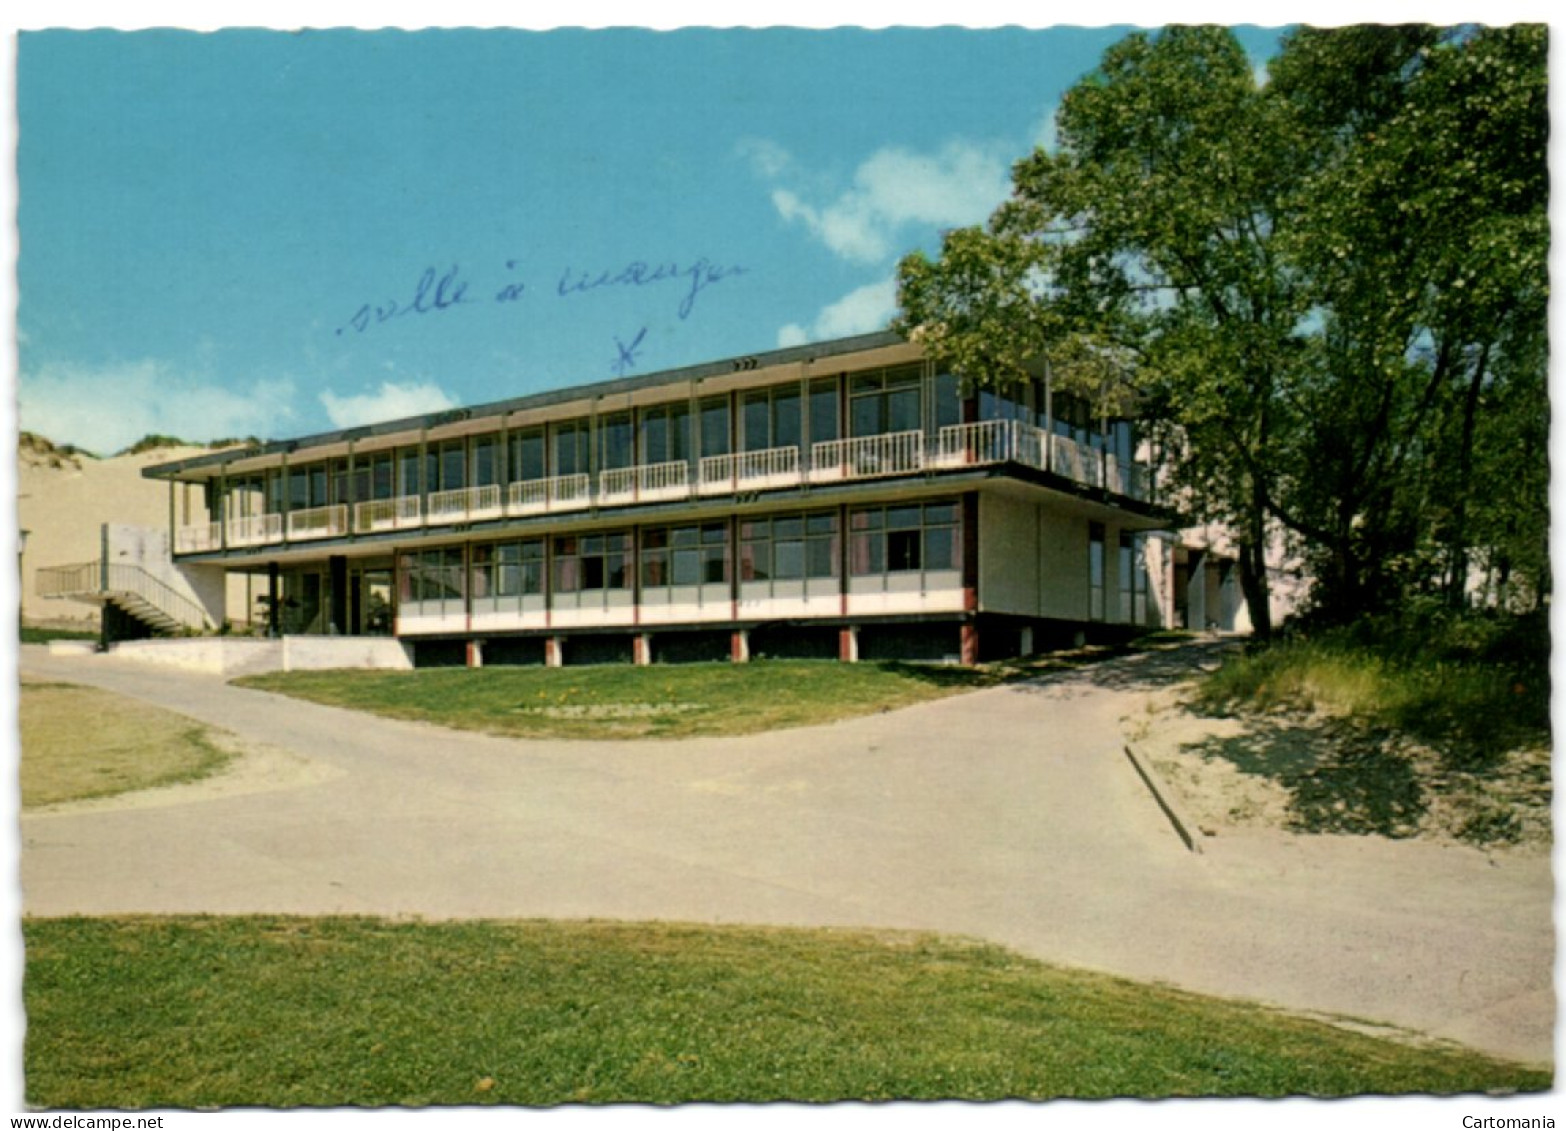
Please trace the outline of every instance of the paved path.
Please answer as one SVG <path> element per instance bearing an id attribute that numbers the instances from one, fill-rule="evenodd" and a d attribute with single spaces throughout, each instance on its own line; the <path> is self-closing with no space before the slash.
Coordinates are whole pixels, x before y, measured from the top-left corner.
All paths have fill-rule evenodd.
<path id="1" fill-rule="evenodd" d="M 293 755 L 308 771 L 236 792 L 198 785 L 88 811 L 24 816 L 22 872 L 27 913 L 200 912 L 364 913 L 437 917 L 572 917 L 920 928 L 984 937 L 1042 958 L 1302 1009 L 1389 1022 L 1534 1062 L 1553 1059 L 1553 886 L 1547 861 L 1491 861 L 1477 851 L 1357 838 L 1299 838 L 1270 834 L 1209 840 L 1202 856 L 1186 852 L 1123 757 L 1118 720 L 1197 653 L 1105 665 L 1051 682 L 980 692 L 857 721 L 738 739 L 629 743 L 511 741 L 385 720 L 228 686 L 219 680 L 100 657 L 62 658 L 24 647 L 23 672 L 97 685 L 168 707 Z"/>

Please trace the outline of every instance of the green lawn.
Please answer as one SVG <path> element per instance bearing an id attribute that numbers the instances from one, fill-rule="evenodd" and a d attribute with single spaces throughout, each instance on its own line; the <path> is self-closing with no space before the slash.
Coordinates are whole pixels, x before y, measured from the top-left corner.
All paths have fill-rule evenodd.
<path id="1" fill-rule="evenodd" d="M 671 738 L 752 733 L 823 722 L 896 708 L 988 684 L 994 675 L 964 668 L 886 663 L 839 664 L 835 662 L 768 660 L 746 664 L 704 663 L 653 666 L 607 665 L 569 668 L 509 667 L 400 671 L 334 671 L 274 673 L 240 679 L 242 685 L 394 717 L 513 736 L 581 738 Z"/>
<path id="2" fill-rule="evenodd" d="M 1464 1050 L 1395 1043 L 1271 1011 L 1044 965 L 992 946 L 914 934 L 628 924 L 497 922 L 429 924 L 346 918 L 239 917 L 26 920 L 26 1096 L 33 1106 L 76 1108 L 225 1106 L 499 1104 L 953 1098 L 1436 1093 L 1548 1089 L 1550 1073 L 1489 1060 Z"/>
<path id="3" fill-rule="evenodd" d="M 19 777 L 23 808 L 108 796 L 199 779 L 220 771 L 233 757 L 210 728 L 182 715 L 100 689 L 64 683 L 24 680 L 19 687 L 20 760 Z"/>
<path id="4" fill-rule="evenodd" d="M 1136 650 L 1166 647 L 1185 638 L 1161 634 L 1129 646 L 1088 648 L 975 667 L 887 662 L 839 663 L 835 661 L 759 660 L 744 664 L 700 663 L 643 666 L 509 667 L 430 669 L 411 671 L 338 670 L 265 674 L 237 679 L 237 684 L 314 701 L 393 717 L 518 737 L 635 739 L 735 735 L 822 723 L 908 706 L 919 702 L 1100 662 Z"/>

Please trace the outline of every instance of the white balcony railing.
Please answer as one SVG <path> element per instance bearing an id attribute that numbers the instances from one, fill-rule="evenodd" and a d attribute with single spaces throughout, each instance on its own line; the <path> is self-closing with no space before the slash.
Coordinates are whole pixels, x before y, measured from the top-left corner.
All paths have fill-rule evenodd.
<path id="1" fill-rule="evenodd" d="M 354 510 L 354 528 L 356 533 L 368 533 L 415 528 L 422 524 L 420 497 L 411 495 L 385 499 L 377 499 L 356 504 Z"/>
<path id="2" fill-rule="evenodd" d="M 574 474 L 545 479 L 512 482 L 508 488 L 507 514 L 517 516 L 584 508 L 590 503 L 590 480 L 587 474 Z"/>
<path id="3" fill-rule="evenodd" d="M 348 507 L 342 504 L 290 511 L 286 517 L 287 538 L 291 540 L 301 540 L 341 536 L 348 532 Z"/>
<path id="4" fill-rule="evenodd" d="M 430 493 L 428 497 L 427 512 L 429 524 L 443 524 L 483 520 L 500 517 L 502 512 L 500 488 L 497 484 L 452 489 Z"/>
<path id="5" fill-rule="evenodd" d="M 813 444 L 810 478 L 813 483 L 908 474 L 922 470 L 924 465 L 924 437 L 920 431 L 907 431 Z"/>
<path id="6" fill-rule="evenodd" d="M 742 490 L 761 490 L 799 485 L 801 479 L 799 447 L 789 446 L 702 458 L 699 467 L 699 492 L 708 494 Z"/>
<path id="7" fill-rule="evenodd" d="M 230 517 L 226 525 L 226 542 L 229 547 L 240 547 L 269 544 L 282 540 L 283 518 L 281 514 L 269 513 L 259 515 Z"/>
<path id="8" fill-rule="evenodd" d="M 931 453 L 930 462 L 934 467 L 945 468 L 1000 462 L 1016 458 L 1017 440 L 1017 421 L 992 420 L 947 426 L 938 431 Z"/>
<path id="9" fill-rule="evenodd" d="M 194 553 L 219 549 L 221 544 L 222 527 L 217 523 L 205 523 L 179 527 L 175 533 L 175 553 Z"/>
<path id="10" fill-rule="evenodd" d="M 1056 435 L 1051 442 L 1051 470 L 1067 478 L 1092 486 L 1102 486 L 1102 467 L 1100 454 L 1070 438 Z"/>

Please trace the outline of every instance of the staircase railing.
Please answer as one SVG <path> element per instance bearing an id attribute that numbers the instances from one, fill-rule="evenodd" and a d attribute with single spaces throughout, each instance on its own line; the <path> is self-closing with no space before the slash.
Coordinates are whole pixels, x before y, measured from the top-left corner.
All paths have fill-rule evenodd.
<path id="1" fill-rule="evenodd" d="M 137 565 L 129 563 L 109 563 L 106 569 L 100 560 L 38 569 L 36 585 L 38 594 L 43 597 L 109 598 L 117 594 L 129 594 L 140 598 L 181 623 L 193 627 L 210 627 L 210 621 L 202 606 Z"/>

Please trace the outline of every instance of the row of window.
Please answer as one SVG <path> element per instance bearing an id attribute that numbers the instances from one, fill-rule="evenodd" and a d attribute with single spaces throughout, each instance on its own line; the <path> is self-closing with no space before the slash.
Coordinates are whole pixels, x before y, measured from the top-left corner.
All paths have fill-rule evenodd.
<path id="1" fill-rule="evenodd" d="M 399 559 L 399 593 L 403 602 L 462 602 L 469 593 L 475 600 L 542 596 L 545 592 L 566 593 L 630 589 L 639 569 L 639 585 L 643 591 L 706 585 L 729 585 L 734 572 L 728 521 L 643 528 L 636 534 L 634 561 L 632 533 L 622 531 L 525 539 L 471 546 L 465 570 L 463 547 L 444 547 L 406 552 Z M 959 569 L 959 509 L 954 502 L 856 508 L 849 512 L 847 568 L 851 576 L 914 572 L 952 571 Z M 738 526 L 738 578 L 745 583 L 839 577 L 843 566 L 839 513 L 828 511 L 742 520 Z"/>
<path id="2" fill-rule="evenodd" d="M 927 386 L 919 364 L 829 378 L 735 393 L 696 401 L 681 401 L 603 414 L 595 420 L 577 419 L 519 429 L 502 437 L 497 433 L 409 446 L 362 456 L 351 462 L 343 458 L 228 479 L 228 514 L 235 517 L 302 509 L 567 475 L 785 447 L 801 447 L 841 438 L 940 428 L 960 423 L 962 416 L 957 378 L 939 373 Z M 1045 399 L 1041 386 L 1021 385 L 1003 395 L 987 391 L 978 396 L 978 419 L 1024 419 L 1044 426 L 1049 399 L 1058 432 L 1116 450 L 1130 460 L 1130 425 L 1120 421 L 1107 435 L 1092 431 L 1085 403 L 1062 393 Z"/>

